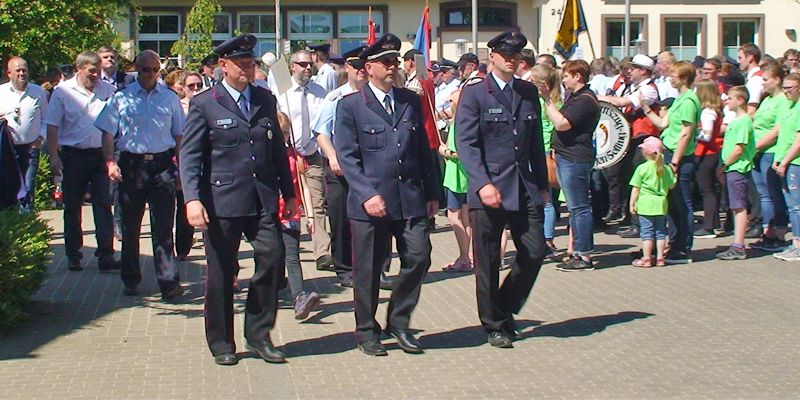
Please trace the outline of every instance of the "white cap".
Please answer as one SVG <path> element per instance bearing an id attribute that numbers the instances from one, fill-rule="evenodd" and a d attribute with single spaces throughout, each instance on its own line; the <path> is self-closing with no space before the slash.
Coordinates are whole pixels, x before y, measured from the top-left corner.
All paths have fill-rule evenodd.
<path id="1" fill-rule="evenodd" d="M 653 72 L 655 63 L 649 56 L 642 54 L 638 54 L 633 57 L 631 62 L 635 65 L 645 68 Z"/>
<path id="2" fill-rule="evenodd" d="M 261 59 L 263 63 L 269 67 L 273 65 L 277 62 L 277 58 L 274 53 L 270 52 L 266 52 L 262 55 Z"/>

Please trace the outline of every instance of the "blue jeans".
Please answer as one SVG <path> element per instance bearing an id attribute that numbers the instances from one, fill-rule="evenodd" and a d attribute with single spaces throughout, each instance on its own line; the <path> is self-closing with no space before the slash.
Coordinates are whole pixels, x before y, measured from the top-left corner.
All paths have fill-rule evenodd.
<path id="1" fill-rule="evenodd" d="M 692 202 L 692 181 L 696 166 L 695 155 L 687 155 L 682 157 L 677 174 L 678 181 L 676 185 L 668 194 L 668 203 L 670 246 L 673 251 L 678 251 L 688 253 L 692 250 L 693 240 L 694 212 Z M 672 159 L 673 153 L 668 149 L 664 151 L 664 159 L 666 165 Z"/>
<path id="2" fill-rule="evenodd" d="M 593 250 L 593 219 L 589 193 L 593 162 L 575 162 L 556 154 L 557 168 L 557 177 L 562 191 L 564 191 L 569 212 L 569 221 L 573 237 L 573 252 L 580 255 L 587 254 Z"/>
<path id="3" fill-rule="evenodd" d="M 800 238 L 800 166 L 793 165 L 789 165 L 787 169 L 786 176 L 783 182 L 783 193 L 787 207 L 790 221 L 791 221 L 793 238 L 797 239 Z"/>
<path id="4" fill-rule="evenodd" d="M 754 161 L 754 168 L 752 172 L 752 177 L 755 183 L 760 199 L 762 219 L 762 226 L 765 230 L 770 227 L 781 228 L 787 228 L 789 219 L 786 204 L 782 191 L 781 179 L 771 167 L 774 161 L 774 153 L 758 153 Z"/>
<path id="5" fill-rule="evenodd" d="M 40 153 L 40 148 L 34 148 L 29 144 L 24 144 L 22 145 L 15 145 L 16 156 L 18 165 L 21 173 L 24 179 L 24 183 L 27 191 L 27 194 L 21 205 L 26 208 L 30 207 L 33 205 L 36 188 L 36 175 L 38 170 Z"/>
<path id="6" fill-rule="evenodd" d="M 661 240 L 666 238 L 667 234 L 666 227 L 667 217 L 663 215 L 655 216 L 649 216 L 639 215 L 640 229 L 640 236 L 642 240 Z"/>

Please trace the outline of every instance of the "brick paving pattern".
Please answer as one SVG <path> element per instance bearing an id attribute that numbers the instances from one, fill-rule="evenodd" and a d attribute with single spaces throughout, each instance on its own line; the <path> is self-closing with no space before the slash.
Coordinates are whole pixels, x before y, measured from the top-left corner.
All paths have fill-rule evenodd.
<path id="1" fill-rule="evenodd" d="M 782 262 L 763 252 L 749 251 L 750 260 L 725 262 L 714 260 L 714 252 L 728 246 L 731 238 L 695 240 L 694 264 L 646 269 L 630 267 L 630 252 L 638 249 L 641 241 L 597 233 L 600 268 L 593 272 L 563 273 L 546 264 L 519 318 L 525 336 L 511 349 L 496 349 L 487 345 L 477 317 L 473 275 L 441 273 L 441 266 L 457 258 L 454 235 L 444 226 L 433 233 L 433 264 L 412 323 L 427 350 L 423 355 L 404 354 L 391 339 L 385 340 L 390 356 L 371 359 L 354 348 L 352 290 L 338 287 L 332 273 L 316 271 L 308 240 L 301 255 L 308 288 L 323 294 L 323 304 L 306 322 L 296 322 L 288 305 L 280 310 L 272 338 L 289 356 L 288 364 L 272 365 L 248 355 L 241 335 L 242 315 L 237 313 L 238 347 L 242 359 L 238 367 L 215 366 L 205 343 L 202 317 L 204 262 L 203 249 L 199 243 L 179 269 L 189 293 L 175 302 L 162 302 L 155 283 L 147 221 L 142 239 L 143 295 L 134 298 L 123 296 L 119 275 L 97 273 L 89 207 L 84 209 L 86 271 L 67 272 L 59 211 L 44 212 L 57 232 L 49 280 L 36 296 L 29 318 L 10 337 L 0 338 L 0 399 L 202 399 L 457 398 L 549 398 L 608 399 L 670 398 L 687 399 L 720 398 L 784 399 L 800 397 L 800 345 L 798 297 L 800 290 L 800 263 Z M 253 270 L 252 249 L 244 242 L 240 254 L 244 287 Z M 555 243 L 564 248 L 566 239 L 561 228 Z M 244 293 L 236 298 L 239 311 L 243 308 Z M 385 302 L 379 310 L 379 321 L 385 320 Z M 394 260 L 392 275 L 399 269 L 399 260 Z"/>

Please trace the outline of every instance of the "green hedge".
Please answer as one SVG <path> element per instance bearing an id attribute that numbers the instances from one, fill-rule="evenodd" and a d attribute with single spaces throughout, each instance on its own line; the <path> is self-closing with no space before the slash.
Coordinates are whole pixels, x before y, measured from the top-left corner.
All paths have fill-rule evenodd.
<path id="1" fill-rule="evenodd" d="M 40 161 L 36 179 L 36 183 L 34 203 L 34 209 L 37 211 L 47 210 L 53 208 L 53 194 L 55 186 L 52 173 L 50 169 L 49 156 L 44 150 L 40 156 Z"/>
<path id="2" fill-rule="evenodd" d="M 0 212 L 0 334 L 8 333 L 20 319 L 24 316 L 23 309 L 30 301 L 32 296 L 42 285 L 46 277 L 48 264 L 51 254 L 48 243 L 51 238 L 52 232 L 49 226 L 33 212 L 19 213 L 17 206 Z"/>

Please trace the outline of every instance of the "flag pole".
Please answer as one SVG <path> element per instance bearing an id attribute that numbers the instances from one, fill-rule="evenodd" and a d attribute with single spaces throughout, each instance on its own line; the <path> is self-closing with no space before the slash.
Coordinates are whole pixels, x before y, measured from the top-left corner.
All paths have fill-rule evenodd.
<path id="1" fill-rule="evenodd" d="M 472 26 L 472 34 L 473 50 L 473 54 L 478 55 L 478 0 L 472 0 L 471 4 Z"/>
<path id="2" fill-rule="evenodd" d="M 587 36 L 589 41 L 590 47 L 592 53 L 592 57 L 593 61 L 596 57 L 595 52 L 593 45 L 592 38 L 587 26 L 586 33 Z"/>

